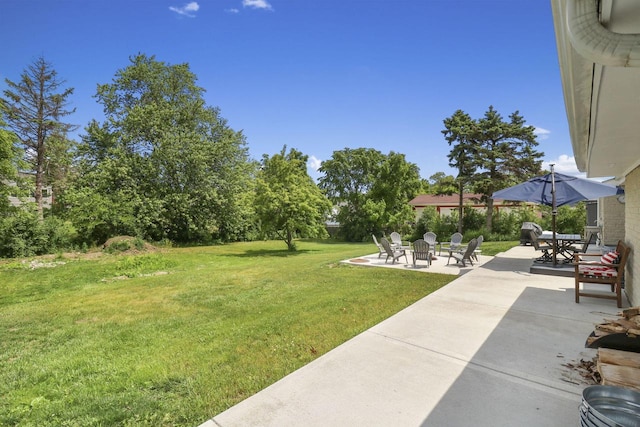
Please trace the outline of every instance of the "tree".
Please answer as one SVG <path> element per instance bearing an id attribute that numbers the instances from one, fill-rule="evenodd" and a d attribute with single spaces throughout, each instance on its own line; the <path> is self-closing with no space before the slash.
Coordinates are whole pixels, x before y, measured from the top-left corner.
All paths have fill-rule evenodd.
<path id="1" fill-rule="evenodd" d="M 41 56 L 24 70 L 18 83 L 5 79 L 8 89 L 4 90 L 3 113 L 10 128 L 17 136 L 25 154 L 25 158 L 35 176 L 35 201 L 37 206 L 39 219 L 43 218 L 43 187 L 46 183 L 47 168 L 52 165 L 46 161 L 51 139 L 57 136 L 64 135 L 76 128 L 74 125 L 62 122 L 62 118 L 73 113 L 75 109 L 67 110 L 69 96 L 73 93 L 73 88 L 63 88 L 65 81 L 59 79 L 52 65 Z"/>
<path id="2" fill-rule="evenodd" d="M 14 133 L 2 128 L 6 126 L 0 117 L 0 213 L 5 212 L 9 206 L 9 201 L 8 197 L 11 191 L 11 183 L 15 183 L 17 178 L 17 173 L 18 155 L 14 143 L 17 139 Z"/>
<path id="3" fill-rule="evenodd" d="M 429 182 L 430 194 L 439 195 L 452 195 L 458 191 L 458 183 L 455 177 L 451 175 L 447 175 L 443 172 L 437 172 L 429 177 Z"/>
<path id="4" fill-rule="evenodd" d="M 444 120 L 445 129 L 442 131 L 448 143 L 452 148 L 448 156 L 450 166 L 458 170 L 457 183 L 459 200 L 458 203 L 458 232 L 463 233 L 463 199 L 465 187 L 471 182 L 477 168 L 476 160 L 477 156 L 477 148 L 473 139 L 475 128 L 474 123 L 470 116 L 461 110 L 457 110 L 451 117 Z"/>
<path id="5" fill-rule="evenodd" d="M 525 180 L 539 173 L 543 153 L 536 151 L 537 142 L 533 126 L 526 126 L 523 118 L 517 110 L 509 116 L 509 122 L 505 122 L 496 110 L 491 105 L 482 119 L 474 120 L 460 109 L 450 118 L 445 120 L 445 129 L 443 133 L 450 145 L 455 143 L 449 155 L 450 165 L 459 168 L 459 177 L 473 185 L 474 190 L 482 195 L 482 200 L 487 203 L 486 227 L 488 231 L 492 231 L 493 203 L 492 194 L 496 191 Z M 463 186 L 461 181 L 460 186 L 460 194 L 462 194 Z"/>
<path id="6" fill-rule="evenodd" d="M 509 116 L 509 122 L 504 121 L 499 113 L 491 105 L 483 118 L 477 121 L 478 127 L 478 132 L 474 137 L 478 145 L 478 165 L 480 172 L 475 178 L 475 190 L 482 195 L 487 204 L 487 217 L 486 226 L 488 231 L 492 229 L 493 200 L 491 196 L 496 191 L 526 180 L 539 173 L 540 173 L 543 153 L 535 150 L 538 145 L 533 126 L 526 126 L 524 118 L 516 111 Z"/>
<path id="7" fill-rule="evenodd" d="M 77 151 L 78 176 L 74 187 L 65 198 L 79 229 L 91 234 L 93 240 L 101 240 L 116 234 L 132 234 L 153 240 L 168 239 L 179 242 L 206 242 L 218 239 L 226 241 L 244 238 L 252 225 L 253 215 L 250 198 L 256 164 L 249 160 L 244 135 L 231 129 L 217 108 L 207 107 L 203 98 L 204 90 L 196 85 L 196 77 L 189 69 L 188 64 L 169 65 L 142 54 L 130 58 L 130 66 L 117 71 L 112 83 L 99 85 L 96 97 L 103 106 L 106 120 L 102 123 L 93 120 L 88 126 Z"/>
<path id="8" fill-rule="evenodd" d="M 294 237 L 323 237 L 327 235 L 325 222 L 332 206 L 330 202 L 307 173 L 306 164 L 308 157 L 293 148 L 288 154 L 285 146 L 280 153 L 272 156 L 264 155 L 261 169 L 258 174 L 255 199 L 256 213 L 263 231 L 267 233 L 272 233 L 285 242 L 290 251 L 295 251 Z"/>
<path id="9" fill-rule="evenodd" d="M 338 209 L 337 220 L 340 224 L 340 233 L 346 240 L 359 241 L 369 238 L 370 234 L 382 231 L 400 231 L 414 220 L 413 213 L 408 203 L 422 187 L 417 166 L 406 161 L 404 155 L 392 152 L 387 156 L 374 149 L 362 148 L 353 149 L 345 148 L 344 150 L 334 151 L 331 159 L 324 161 L 319 170 L 324 174 L 319 181 L 319 185 Z"/>

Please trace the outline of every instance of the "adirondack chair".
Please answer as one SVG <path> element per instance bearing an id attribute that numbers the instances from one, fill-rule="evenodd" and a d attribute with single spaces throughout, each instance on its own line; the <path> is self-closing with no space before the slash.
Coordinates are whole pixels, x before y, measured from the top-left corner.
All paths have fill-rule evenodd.
<path id="1" fill-rule="evenodd" d="M 435 256 L 436 255 L 435 250 L 437 244 L 438 246 L 439 242 L 437 242 L 437 236 L 435 233 L 431 232 L 426 232 L 423 236 L 423 240 L 427 242 L 429 245 L 431 251 L 433 252 L 433 256 Z"/>
<path id="2" fill-rule="evenodd" d="M 463 236 L 461 233 L 455 232 L 451 237 L 450 242 L 447 242 L 440 244 L 439 253 L 441 256 L 443 247 L 444 244 L 444 249 L 449 251 L 454 250 L 458 250 L 460 249 L 462 245 Z"/>
<path id="3" fill-rule="evenodd" d="M 453 258 L 456 260 L 456 263 L 461 263 L 463 267 L 466 267 L 466 262 L 469 262 L 473 267 L 473 254 L 476 249 L 478 244 L 477 239 L 472 239 L 464 250 L 458 250 L 458 251 L 454 249 L 449 251 L 449 257 L 447 263 L 448 266 L 450 258 Z"/>
<path id="4" fill-rule="evenodd" d="M 373 240 L 377 247 L 379 251 L 379 253 L 378 258 L 379 258 L 384 254 L 386 254 L 384 247 L 379 243 L 375 235 L 372 234 L 372 236 Z"/>
<path id="5" fill-rule="evenodd" d="M 484 238 L 483 239 L 483 235 L 480 235 L 477 239 L 478 244 L 472 255 L 474 260 L 477 261 L 478 261 L 478 254 L 482 253 L 480 248 Z"/>
<path id="6" fill-rule="evenodd" d="M 423 260 L 427 261 L 427 268 L 431 265 L 432 256 L 430 248 L 430 244 L 423 239 L 417 239 L 413 244 L 412 254 L 413 262 L 413 266 L 416 267 L 416 260 Z"/>
<path id="7" fill-rule="evenodd" d="M 401 239 L 401 235 L 397 232 L 392 232 L 390 235 L 391 242 L 392 246 L 397 248 L 401 248 L 403 247 L 403 243 Z"/>
<path id="8" fill-rule="evenodd" d="M 387 239 L 383 237 L 380 242 L 385 250 L 386 256 L 385 262 L 386 264 L 389 258 L 393 259 L 392 260 L 392 264 L 395 264 L 396 260 L 403 256 L 405 257 L 405 260 L 408 264 L 408 260 L 404 249 L 400 249 L 393 247 Z"/>

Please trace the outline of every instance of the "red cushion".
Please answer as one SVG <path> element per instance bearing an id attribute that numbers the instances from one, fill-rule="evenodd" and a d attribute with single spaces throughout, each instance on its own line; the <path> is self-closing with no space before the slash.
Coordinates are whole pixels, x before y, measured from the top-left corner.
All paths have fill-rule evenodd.
<path id="1" fill-rule="evenodd" d="M 606 254 L 602 255 L 601 260 L 602 263 L 611 264 L 615 264 L 617 259 L 619 255 L 617 251 L 613 251 Z"/>

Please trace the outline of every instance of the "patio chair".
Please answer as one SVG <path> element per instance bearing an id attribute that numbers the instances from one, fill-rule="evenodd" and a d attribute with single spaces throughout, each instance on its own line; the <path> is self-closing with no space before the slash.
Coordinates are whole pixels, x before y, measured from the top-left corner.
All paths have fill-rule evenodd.
<path id="1" fill-rule="evenodd" d="M 455 251 L 461 249 L 462 244 L 463 236 L 461 233 L 455 232 L 451 237 L 450 242 L 441 243 L 439 249 L 439 256 L 440 254 L 441 256 L 443 247 L 442 246 L 444 243 L 444 249 L 450 251 L 454 250 Z"/>
<path id="2" fill-rule="evenodd" d="M 372 237 L 374 242 L 378 248 L 379 252 L 378 258 L 380 258 L 383 254 L 387 254 L 386 253 L 383 246 L 378 242 L 376 236 L 372 234 Z"/>
<path id="3" fill-rule="evenodd" d="M 469 262 L 473 267 L 473 254 L 477 247 L 478 243 L 477 239 L 472 239 L 464 250 L 449 250 L 449 257 L 447 263 L 448 266 L 450 258 L 454 258 L 456 261 L 456 263 L 461 263 L 462 267 L 466 267 L 466 262 Z"/>
<path id="4" fill-rule="evenodd" d="M 405 260 L 408 264 L 408 261 L 405 250 L 392 247 L 391 243 L 385 238 L 383 237 L 380 242 L 385 250 L 386 256 L 385 262 L 386 264 L 389 258 L 393 259 L 392 260 L 392 264 L 395 264 L 396 260 L 403 256 L 405 257 Z"/>
<path id="5" fill-rule="evenodd" d="M 423 239 L 417 239 L 413 244 L 412 254 L 413 262 L 413 266 L 416 267 L 416 260 L 423 260 L 427 261 L 427 269 L 431 264 L 432 260 L 432 256 L 429 243 Z"/>
<path id="6" fill-rule="evenodd" d="M 397 232 L 392 232 L 390 235 L 391 242 L 392 246 L 396 247 L 397 248 L 401 248 L 403 247 L 403 243 L 401 239 L 401 235 Z"/>
<path id="7" fill-rule="evenodd" d="M 622 288 L 624 281 L 625 266 L 631 250 L 621 239 L 617 245 L 615 251 L 602 255 L 595 253 L 577 254 L 574 260 L 575 296 L 575 302 L 578 304 L 581 296 L 600 298 L 612 299 L 616 300 L 618 309 L 622 307 Z M 610 286 L 610 293 L 605 293 L 591 292 L 584 289 L 580 290 L 580 283 L 601 284 Z M 595 261 L 585 261 L 588 259 L 594 259 L 595 256 Z"/>
<path id="8" fill-rule="evenodd" d="M 433 252 L 433 256 L 435 256 L 436 255 L 435 250 L 437 244 L 438 246 L 439 242 L 437 242 L 437 236 L 435 233 L 431 232 L 426 232 L 423 236 L 423 240 L 427 242 L 429 245 L 431 251 Z"/>
<path id="9" fill-rule="evenodd" d="M 483 241 L 483 235 L 481 235 L 476 238 L 477 242 L 478 242 L 476 248 L 473 253 L 473 259 L 476 261 L 478 261 L 478 254 L 482 252 L 481 251 L 480 247 Z"/>
<path id="10" fill-rule="evenodd" d="M 575 253 L 583 254 L 588 253 L 589 249 L 589 246 L 593 244 L 595 245 L 597 243 L 598 237 L 598 233 L 594 232 L 590 232 L 588 236 L 585 240 L 580 248 L 574 247 L 574 259 L 575 257 Z M 596 251 L 591 251 L 594 252 Z"/>
<path id="11" fill-rule="evenodd" d="M 553 262 L 553 258 L 552 254 L 553 250 L 553 245 L 540 245 L 538 240 L 538 236 L 533 230 L 529 230 L 530 237 L 530 241 L 532 245 L 536 251 L 542 251 L 542 255 L 533 261 L 537 263 L 548 262 Z"/>

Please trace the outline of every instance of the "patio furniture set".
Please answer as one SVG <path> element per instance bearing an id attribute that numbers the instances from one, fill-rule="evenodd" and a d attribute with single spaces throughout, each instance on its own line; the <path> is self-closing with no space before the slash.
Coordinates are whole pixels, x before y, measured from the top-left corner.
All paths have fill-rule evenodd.
<path id="1" fill-rule="evenodd" d="M 436 254 L 436 245 L 439 248 L 438 255 L 442 255 L 443 246 L 448 255 L 447 265 L 453 257 L 457 264 L 461 264 L 466 267 L 467 262 L 473 266 L 473 260 L 478 261 L 478 255 L 481 251 L 480 246 L 483 240 L 483 236 L 473 239 L 466 245 L 462 244 L 463 235 L 459 233 L 454 233 L 449 242 L 438 242 L 436 234 L 432 232 L 428 232 L 423 235 L 423 238 L 411 243 L 402 241 L 400 234 L 396 232 L 390 234 L 389 239 L 382 237 L 379 242 L 375 235 L 372 235 L 374 242 L 379 250 L 378 259 L 383 255 L 386 255 L 385 264 L 390 258 L 393 264 L 404 256 L 408 264 L 407 252 L 411 253 L 413 265 L 415 268 L 418 260 L 427 261 L 427 267 L 429 267 Z"/>

